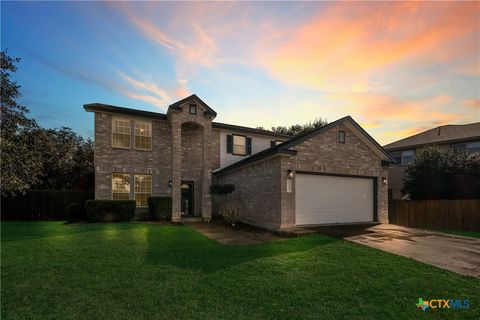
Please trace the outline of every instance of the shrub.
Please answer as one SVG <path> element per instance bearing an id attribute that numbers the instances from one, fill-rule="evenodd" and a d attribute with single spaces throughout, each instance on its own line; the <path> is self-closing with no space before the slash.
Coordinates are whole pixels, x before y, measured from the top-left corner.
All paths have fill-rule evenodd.
<path id="1" fill-rule="evenodd" d="M 466 152 L 453 151 L 449 148 L 428 147 L 418 151 L 415 158 L 414 162 L 408 166 L 405 172 L 404 185 L 402 192 L 413 200 L 418 199 L 473 199 L 480 198 L 480 153 L 467 154 Z"/>
<path id="2" fill-rule="evenodd" d="M 226 224 L 231 226 L 235 226 L 236 222 L 240 221 L 239 220 L 239 216 L 240 214 L 239 209 L 229 208 L 227 209 L 222 209 L 221 208 L 220 213 L 223 219 Z"/>
<path id="3" fill-rule="evenodd" d="M 151 220 L 171 220 L 172 198 L 170 197 L 148 197 L 149 215 Z"/>
<path id="4" fill-rule="evenodd" d="M 127 221 L 133 219 L 135 215 L 136 204 L 134 200 L 87 200 L 85 204 L 87 220 L 92 221 Z"/>
<path id="5" fill-rule="evenodd" d="M 235 190 L 235 186 L 232 184 L 212 184 L 210 187 L 210 193 L 212 196 L 212 208 L 213 216 L 216 217 L 222 216 L 222 212 L 221 204 L 223 203 L 227 203 L 228 201 L 228 196 Z"/>
<path id="6" fill-rule="evenodd" d="M 75 202 L 68 204 L 65 208 L 65 213 L 68 221 L 71 222 L 86 220 L 86 212 L 84 203 L 80 202 Z"/>

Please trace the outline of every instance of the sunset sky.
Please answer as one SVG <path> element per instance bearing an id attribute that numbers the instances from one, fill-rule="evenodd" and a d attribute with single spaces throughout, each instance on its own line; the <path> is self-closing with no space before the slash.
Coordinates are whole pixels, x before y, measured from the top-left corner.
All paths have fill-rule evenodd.
<path id="1" fill-rule="evenodd" d="M 69 126 L 84 136 L 93 135 L 93 116 L 83 110 L 83 104 L 97 102 L 164 113 L 168 105 L 195 92 L 218 113 L 216 121 L 256 127 L 266 127 L 304 123 L 319 117 L 332 121 L 349 114 L 383 145 L 438 125 L 480 122 L 480 2 L 442 2 L 387 3 L 373 2 L 275 2 L 222 3 L 124 2 L 1 2 L 1 47 L 8 50 L 9 55 L 22 57 L 15 79 L 22 85 L 22 101 L 41 125 L 49 127 Z"/>

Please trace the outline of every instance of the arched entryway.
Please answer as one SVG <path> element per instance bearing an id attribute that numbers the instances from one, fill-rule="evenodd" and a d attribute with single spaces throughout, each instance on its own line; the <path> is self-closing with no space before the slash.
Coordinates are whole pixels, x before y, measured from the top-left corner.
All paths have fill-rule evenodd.
<path id="1" fill-rule="evenodd" d="M 203 159 L 204 155 L 204 136 L 203 132 L 204 128 L 200 124 L 193 122 L 186 122 L 181 124 L 181 211 L 182 217 L 187 216 L 202 216 L 202 199 L 204 163 Z"/>

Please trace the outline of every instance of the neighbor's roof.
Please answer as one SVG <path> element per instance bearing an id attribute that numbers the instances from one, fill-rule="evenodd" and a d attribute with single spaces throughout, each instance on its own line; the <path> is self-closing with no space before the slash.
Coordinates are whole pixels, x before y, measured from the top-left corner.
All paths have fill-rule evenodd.
<path id="1" fill-rule="evenodd" d="M 214 172 L 214 175 L 220 175 L 243 166 L 268 157 L 275 154 L 279 154 L 296 155 L 297 151 L 289 149 L 298 144 L 319 134 L 329 130 L 338 125 L 347 121 L 353 125 L 369 142 L 385 156 L 386 161 L 395 162 L 389 153 L 387 152 L 350 116 L 346 116 L 333 122 L 288 140 L 278 145 L 271 147 L 221 169 Z"/>
<path id="2" fill-rule="evenodd" d="M 401 149 L 405 148 L 431 144 L 435 144 L 451 142 L 458 142 L 480 138 L 480 122 L 462 125 L 446 125 L 437 127 L 426 131 L 400 140 L 386 145 L 383 147 L 388 150 Z"/>

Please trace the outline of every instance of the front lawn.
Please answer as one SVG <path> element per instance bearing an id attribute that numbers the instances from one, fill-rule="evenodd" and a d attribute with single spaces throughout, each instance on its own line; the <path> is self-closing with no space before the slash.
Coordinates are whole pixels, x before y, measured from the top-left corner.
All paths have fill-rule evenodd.
<path id="1" fill-rule="evenodd" d="M 393 319 L 480 319 L 480 280 L 463 276 L 380 251 L 318 234 L 258 245 L 235 247 L 226 247 L 206 238 L 187 226 L 136 224 L 132 223 L 77 225 L 63 225 L 57 222 L 2 222 L 1 272 L 1 319 L 8 319 L 137 319 Z M 415 305 L 419 299 L 470 299 L 471 308 L 467 310 L 446 309 L 421 311 Z"/>

